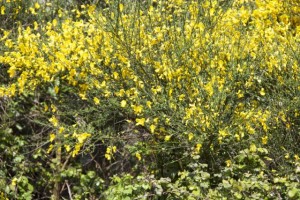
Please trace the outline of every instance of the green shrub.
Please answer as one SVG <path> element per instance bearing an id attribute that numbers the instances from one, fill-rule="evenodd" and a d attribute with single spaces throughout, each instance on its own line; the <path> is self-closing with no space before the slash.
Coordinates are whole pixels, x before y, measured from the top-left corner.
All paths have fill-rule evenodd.
<path id="1" fill-rule="evenodd" d="M 187 1 L 175 0 L 127 2 L 117 1 L 93 2 L 89 1 L 85 5 L 74 1 L 64 4 L 59 0 L 49 4 L 25 3 L 21 1 L 1 2 L 5 9 L 1 17 L 7 21 L 2 28 L 0 67 L 1 127 L 1 180 L 0 184 L 7 185 L 1 191 L 7 198 L 22 198 L 26 199 L 47 197 L 58 198 L 93 199 L 97 198 L 116 199 L 201 199 L 207 196 L 213 199 L 246 199 L 299 198 L 299 181 L 297 177 L 299 170 L 298 130 L 299 104 L 299 73 L 297 52 L 299 48 L 299 28 L 292 13 L 297 13 L 297 7 L 291 2 L 285 3 L 278 0 L 259 1 Z"/>

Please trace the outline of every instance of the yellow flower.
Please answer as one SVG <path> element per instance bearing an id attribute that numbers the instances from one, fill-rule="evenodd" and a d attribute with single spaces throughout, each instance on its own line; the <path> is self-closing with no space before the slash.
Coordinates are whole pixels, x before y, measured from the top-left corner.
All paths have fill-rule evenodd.
<path id="1" fill-rule="evenodd" d="M 65 129 L 64 127 L 59 127 L 59 133 L 63 133 Z"/>
<path id="2" fill-rule="evenodd" d="M 7 39 L 5 42 L 5 46 L 10 47 L 8 48 L 12 48 L 13 47 L 13 43 L 11 39 Z"/>
<path id="3" fill-rule="evenodd" d="M 140 153 L 138 151 L 135 155 L 138 160 L 140 161 L 142 159 Z"/>
<path id="4" fill-rule="evenodd" d="M 52 112 L 56 112 L 57 111 L 57 107 L 55 105 L 51 104 L 51 106 Z"/>
<path id="5" fill-rule="evenodd" d="M 188 136 L 188 140 L 190 141 L 194 138 L 194 134 L 193 133 L 189 133 Z"/>
<path id="6" fill-rule="evenodd" d="M 144 126 L 146 120 L 144 119 L 146 118 L 137 118 L 136 121 L 137 122 L 136 125 L 139 125 Z"/>
<path id="7" fill-rule="evenodd" d="M 263 145 L 267 144 L 268 140 L 268 136 L 265 136 L 261 138 L 262 140 L 262 144 L 265 144 Z"/>
<path id="8" fill-rule="evenodd" d="M 57 86 L 55 86 L 54 89 L 55 94 L 58 94 L 59 90 L 59 87 Z"/>
<path id="9" fill-rule="evenodd" d="M 229 167 L 233 164 L 232 163 L 231 160 L 226 160 L 225 163 L 226 161 L 226 166 Z"/>
<path id="10" fill-rule="evenodd" d="M 237 93 L 238 98 L 240 98 L 244 97 L 244 95 L 242 91 L 240 89 Z"/>
<path id="11" fill-rule="evenodd" d="M 178 97 L 179 101 L 181 101 L 185 99 L 185 94 L 183 94 L 179 95 L 179 99 Z"/>
<path id="12" fill-rule="evenodd" d="M 147 100 L 146 105 L 151 109 L 152 102 L 148 101 Z"/>
<path id="13" fill-rule="evenodd" d="M 111 154 L 111 147 L 109 145 L 106 150 L 107 155 L 108 154 Z"/>
<path id="14" fill-rule="evenodd" d="M 115 146 L 112 147 L 112 152 L 115 153 L 117 149 L 117 147 Z"/>
<path id="15" fill-rule="evenodd" d="M 3 35 L 1 39 L 0 40 L 1 41 L 6 40 L 4 39 L 8 39 L 6 38 L 10 35 L 11 31 L 9 31 L 3 30 Z"/>
<path id="16" fill-rule="evenodd" d="M 48 149 L 47 151 L 48 155 L 52 150 L 54 146 L 51 144 L 50 144 Z"/>
<path id="17" fill-rule="evenodd" d="M 56 117 L 54 116 L 52 116 L 49 120 L 55 128 L 56 127 L 58 126 L 58 121 Z"/>
<path id="18" fill-rule="evenodd" d="M 100 100 L 96 97 L 95 96 L 93 100 L 95 104 L 96 105 L 100 104 Z"/>
<path id="19" fill-rule="evenodd" d="M 72 152 L 72 157 L 75 157 L 79 152 L 82 145 L 80 144 L 76 144 L 74 150 Z"/>
<path id="20" fill-rule="evenodd" d="M 173 92 L 173 91 L 172 87 L 168 92 L 169 97 L 171 97 Z"/>
<path id="21" fill-rule="evenodd" d="M 87 100 L 86 93 L 79 93 L 79 97 L 80 96 L 82 100 Z"/>
<path id="22" fill-rule="evenodd" d="M 199 154 L 202 146 L 202 144 L 197 143 L 195 148 L 194 151 L 195 153 Z"/>
<path id="23" fill-rule="evenodd" d="M 169 135 L 165 136 L 165 139 L 163 140 L 168 141 L 171 139 L 171 135 Z"/>
<path id="24" fill-rule="evenodd" d="M 165 121 L 166 124 L 169 125 L 170 125 L 170 121 L 171 119 L 170 118 L 166 118 Z"/>
<path id="25" fill-rule="evenodd" d="M 288 159 L 290 158 L 290 154 L 288 153 L 286 153 L 285 158 Z"/>
<path id="26" fill-rule="evenodd" d="M 51 133 L 50 136 L 50 142 L 54 141 L 54 140 L 56 137 L 57 136 L 53 133 Z"/>
<path id="27" fill-rule="evenodd" d="M 134 109 L 135 114 L 140 114 L 143 110 L 143 106 L 139 105 L 135 106 L 137 105 L 132 105 L 133 111 Z"/>
<path id="28" fill-rule="evenodd" d="M 84 133 L 77 135 L 77 139 L 80 144 L 83 144 L 86 139 L 91 136 L 91 134 L 84 132 L 86 133 Z"/>
<path id="29" fill-rule="evenodd" d="M 121 106 L 122 108 L 126 107 L 127 103 L 125 100 L 122 100 L 121 102 Z"/>
<path id="30" fill-rule="evenodd" d="M 34 8 L 32 7 L 30 7 L 29 10 L 31 13 L 31 14 L 36 15 L 38 13 L 36 13 Z"/>
<path id="31" fill-rule="evenodd" d="M 15 177 L 14 177 L 11 182 L 12 187 L 13 186 L 16 186 L 18 181 L 19 180 Z"/>
<path id="32" fill-rule="evenodd" d="M 222 137 L 226 137 L 228 135 L 227 131 L 223 130 L 219 130 L 219 136 Z"/>
<path id="33" fill-rule="evenodd" d="M 211 82 L 209 82 L 204 88 L 207 92 L 209 96 L 212 96 L 214 92 L 213 87 L 213 83 Z"/>
<path id="34" fill-rule="evenodd" d="M 260 93 L 260 95 L 265 96 L 266 93 L 265 92 L 264 88 L 261 88 Z"/>
<path id="35" fill-rule="evenodd" d="M 65 148 L 67 152 L 70 152 L 71 149 L 70 145 L 64 145 Z"/>
<path id="36" fill-rule="evenodd" d="M 34 9 L 39 9 L 40 7 L 39 3 L 37 1 L 34 6 L 36 8 Z"/>
<path id="37" fill-rule="evenodd" d="M 154 132 L 156 128 L 157 127 L 153 124 L 151 125 L 150 126 L 150 132 L 153 133 L 154 133 Z"/>
<path id="38" fill-rule="evenodd" d="M 118 80 L 119 78 L 119 74 L 117 72 L 113 72 L 113 76 L 115 80 Z"/>
<path id="39" fill-rule="evenodd" d="M 5 7 L 3 6 L 1 6 L 1 15 L 5 15 Z"/>
<path id="40" fill-rule="evenodd" d="M 120 3 L 119 6 L 120 12 L 122 12 L 124 8 L 124 5 Z"/>
<path id="41" fill-rule="evenodd" d="M 105 156 L 105 157 L 107 160 L 111 160 L 111 155 L 106 153 Z"/>
<path id="42" fill-rule="evenodd" d="M 45 104 L 44 107 L 44 111 L 47 112 L 49 108 L 47 104 Z"/>

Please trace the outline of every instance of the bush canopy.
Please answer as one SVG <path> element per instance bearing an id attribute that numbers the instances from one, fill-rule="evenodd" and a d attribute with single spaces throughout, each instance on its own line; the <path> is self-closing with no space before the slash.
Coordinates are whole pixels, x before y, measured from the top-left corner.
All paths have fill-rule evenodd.
<path id="1" fill-rule="evenodd" d="M 300 2 L 296 0 L 281 1 L 277 0 L 157 0 L 43 1 L 1 0 L 0 6 L 0 199 L 129 199 L 300 199 L 300 162 L 299 157 L 300 129 L 299 112 L 300 100 Z"/>

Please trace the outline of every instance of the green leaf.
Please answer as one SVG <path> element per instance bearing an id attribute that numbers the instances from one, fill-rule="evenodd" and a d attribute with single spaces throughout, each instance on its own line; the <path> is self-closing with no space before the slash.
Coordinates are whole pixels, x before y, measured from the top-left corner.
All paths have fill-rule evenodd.
<path id="1" fill-rule="evenodd" d="M 274 183 L 286 183 L 286 178 L 274 178 Z"/>
<path id="2" fill-rule="evenodd" d="M 29 184 L 28 183 L 28 178 L 24 176 L 21 177 L 21 182 L 25 185 Z"/>
<path id="3" fill-rule="evenodd" d="M 94 171 L 88 171 L 87 176 L 90 178 L 94 178 L 96 174 L 95 173 Z"/>
<path id="4" fill-rule="evenodd" d="M 124 190 L 123 191 L 124 194 L 129 194 L 127 195 L 132 194 L 132 188 L 130 187 L 128 188 L 127 188 Z"/>
<path id="5" fill-rule="evenodd" d="M 24 157 L 22 156 L 17 156 L 14 158 L 14 162 L 19 163 L 23 160 Z"/>
<path id="6" fill-rule="evenodd" d="M 268 154 L 268 150 L 264 148 L 257 148 L 258 152 L 266 154 Z"/>
<path id="7" fill-rule="evenodd" d="M 150 187 L 148 184 L 147 184 L 142 184 L 142 188 L 146 190 L 151 188 Z"/>
<path id="8" fill-rule="evenodd" d="M 222 180 L 222 183 L 225 189 L 226 188 L 227 189 L 231 187 L 231 183 L 230 185 L 229 181 L 225 180 Z"/>
<path id="9" fill-rule="evenodd" d="M 245 154 L 241 154 L 237 156 L 238 163 L 239 162 L 243 162 L 246 157 L 246 155 Z"/>
<path id="10" fill-rule="evenodd" d="M 196 196 L 200 196 L 200 190 L 195 190 L 191 193 Z"/>
<path id="11" fill-rule="evenodd" d="M 292 188 L 292 189 L 288 191 L 288 196 L 291 198 L 295 197 L 299 191 L 298 190 L 297 188 Z"/>
<path id="12" fill-rule="evenodd" d="M 156 189 L 155 187 L 155 193 L 160 196 L 162 195 L 163 190 L 161 186 L 160 185 L 157 185 Z"/>
<path id="13" fill-rule="evenodd" d="M 201 176 L 205 179 L 209 179 L 210 178 L 210 174 L 206 172 L 201 172 Z"/>
<path id="14" fill-rule="evenodd" d="M 16 124 L 16 128 L 21 131 L 23 128 L 20 124 Z"/>
<path id="15" fill-rule="evenodd" d="M 209 188 L 209 183 L 205 182 L 201 182 L 203 183 L 200 183 L 200 186 L 203 188 Z"/>
<path id="16" fill-rule="evenodd" d="M 235 192 L 234 195 L 237 199 L 242 199 L 242 197 L 243 197 L 241 193 L 237 192 Z"/>
<path id="17" fill-rule="evenodd" d="M 249 149 L 251 153 L 252 152 L 256 152 L 257 150 L 257 148 L 255 144 L 251 144 Z"/>
<path id="18" fill-rule="evenodd" d="M 28 190 L 32 192 L 34 189 L 34 187 L 30 184 L 28 184 Z"/>

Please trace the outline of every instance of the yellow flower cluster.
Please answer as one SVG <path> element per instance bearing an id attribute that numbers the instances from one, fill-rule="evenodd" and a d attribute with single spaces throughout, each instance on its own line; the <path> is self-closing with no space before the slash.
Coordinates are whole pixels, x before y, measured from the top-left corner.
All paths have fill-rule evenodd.
<path id="1" fill-rule="evenodd" d="M 213 132 L 214 127 L 218 127 L 217 133 L 220 144 L 225 138 L 233 136 L 238 142 L 246 135 L 260 134 L 263 144 L 267 143 L 267 133 L 270 128 L 268 122 L 273 116 L 267 107 L 260 107 L 260 103 L 271 94 L 269 93 L 271 86 L 264 83 L 267 78 L 276 80 L 279 84 L 284 85 L 286 73 L 298 80 L 299 76 L 298 62 L 293 55 L 299 47 L 300 36 L 298 28 L 291 30 L 292 19 L 282 1 L 278 0 L 235 1 L 231 7 L 224 9 L 217 0 L 192 1 L 166 0 L 137 11 L 131 8 L 132 5 L 119 4 L 118 14 L 106 9 L 97 13 L 93 5 L 82 6 L 82 11 L 75 11 L 77 18 L 58 18 L 44 24 L 35 23 L 33 27 L 19 27 L 16 41 L 11 39 L 8 32 L 4 31 L 1 41 L 7 50 L 0 58 L 0 63 L 9 64 L 8 73 L 11 79 L 10 84 L 0 86 L 0 97 L 17 95 L 34 91 L 41 86 L 48 86 L 56 96 L 65 88 L 71 88 L 81 99 L 93 102 L 96 106 L 100 106 L 103 99 L 117 98 L 119 109 L 131 112 L 135 117 L 136 125 L 148 128 L 151 133 L 159 135 L 167 142 L 179 135 L 172 128 L 165 131 L 166 127 L 174 127 L 174 123 L 181 123 L 189 129 L 188 141 L 193 142 L 193 138 Z M 73 152 L 74 157 L 78 152 L 82 144 L 91 135 L 84 133 L 76 136 L 78 143 Z M 108 147 L 105 156 L 109 161 L 116 151 L 115 147 Z M 59 125 L 54 115 L 49 121 L 56 127 Z M 36 3 L 30 12 L 33 13 L 41 7 Z M 196 144 L 195 152 L 200 152 L 201 144 Z M 86 16 L 86 20 L 79 18 L 82 14 Z M 1 9 L 1 14 L 6 11 Z"/>
<path id="2" fill-rule="evenodd" d="M 49 135 L 49 139 L 50 143 L 49 147 L 47 151 L 48 153 L 52 152 L 53 148 L 57 148 L 61 149 L 62 144 L 63 145 L 67 153 L 69 153 L 69 151 L 73 158 L 74 157 L 79 153 L 83 145 L 84 145 L 88 138 L 92 136 L 89 132 L 78 133 L 75 129 L 72 135 L 72 137 L 68 137 L 71 135 L 66 131 L 66 127 L 60 126 L 60 123 L 58 119 L 53 115 L 49 120 L 55 129 L 56 133 L 51 132 Z M 52 109 L 52 112 L 56 112 L 57 108 L 53 105 L 51 105 Z M 73 128 L 76 128 L 76 125 L 73 125 Z"/>
<path id="3" fill-rule="evenodd" d="M 107 160 L 111 160 L 114 154 L 114 152 L 115 154 L 117 150 L 116 146 L 108 146 L 106 150 L 105 157 Z"/>
<path id="4" fill-rule="evenodd" d="M 87 139 L 88 138 L 92 136 L 90 135 L 92 134 L 84 132 L 86 133 L 83 133 L 79 134 L 75 133 L 73 134 L 73 138 L 76 138 L 77 139 L 77 143 L 76 141 L 75 146 L 72 152 L 71 153 L 72 157 L 75 157 L 79 152 L 84 143 Z M 70 150 L 68 145 L 65 145 L 66 151 L 68 152 Z"/>

